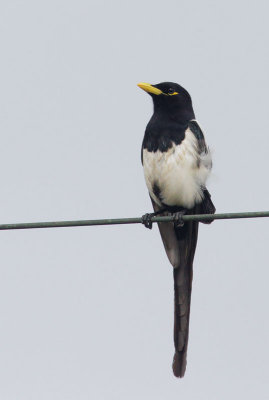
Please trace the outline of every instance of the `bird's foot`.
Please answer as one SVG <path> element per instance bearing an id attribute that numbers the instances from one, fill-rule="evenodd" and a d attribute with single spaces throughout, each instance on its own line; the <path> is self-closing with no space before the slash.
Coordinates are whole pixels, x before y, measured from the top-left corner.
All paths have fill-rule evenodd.
<path id="1" fill-rule="evenodd" d="M 144 226 L 149 229 L 152 229 L 152 218 L 157 214 L 153 213 L 147 213 L 142 216 L 141 221 Z"/>
<path id="2" fill-rule="evenodd" d="M 161 209 L 153 213 L 147 213 L 142 216 L 141 221 L 144 226 L 149 229 L 152 229 L 152 223 L 153 225 L 152 218 L 154 217 L 162 214 L 167 210 L 164 208 Z"/>
<path id="3" fill-rule="evenodd" d="M 141 221 L 144 226 L 149 229 L 152 229 L 152 218 L 163 213 L 165 210 L 166 209 L 161 209 L 153 213 L 147 213 L 142 216 Z"/>
<path id="4" fill-rule="evenodd" d="M 184 226 L 184 221 L 182 217 L 185 215 L 187 210 L 182 210 L 178 212 L 176 212 L 172 215 L 174 215 L 174 226 L 175 228 L 179 228 Z"/>

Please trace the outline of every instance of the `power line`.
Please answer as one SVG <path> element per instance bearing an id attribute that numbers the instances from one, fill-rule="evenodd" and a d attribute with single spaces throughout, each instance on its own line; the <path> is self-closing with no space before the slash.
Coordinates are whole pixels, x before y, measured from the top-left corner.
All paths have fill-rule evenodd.
<path id="1" fill-rule="evenodd" d="M 8 230 L 29 229 L 52 228 L 74 227 L 85 226 L 119 225 L 120 224 L 133 224 L 142 223 L 142 216 L 137 218 L 127 218 L 109 219 L 87 220 L 62 221 L 44 222 L 19 223 L 5 224 L 0 224 L 0 230 Z M 192 215 L 183 215 L 182 218 L 183 222 L 190 221 L 201 221 L 210 219 L 216 220 L 233 219 L 250 218 L 254 218 L 269 217 L 269 211 L 262 211 L 260 212 L 253 212 L 231 213 L 214 214 Z M 172 222 L 176 219 L 173 215 L 169 216 L 156 216 L 152 218 L 152 223 L 161 222 Z"/>

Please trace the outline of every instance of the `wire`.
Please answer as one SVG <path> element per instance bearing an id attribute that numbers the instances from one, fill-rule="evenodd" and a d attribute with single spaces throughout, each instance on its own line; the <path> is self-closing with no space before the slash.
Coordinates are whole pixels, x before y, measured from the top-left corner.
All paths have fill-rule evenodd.
<path id="1" fill-rule="evenodd" d="M 34 229 L 47 228 L 55 228 L 89 226 L 115 225 L 124 224 L 133 224 L 142 223 L 142 216 L 137 218 L 126 218 L 110 219 L 88 220 L 63 221 L 45 222 L 18 223 L 6 224 L 0 224 L 0 230 Z M 181 219 L 185 222 L 188 221 L 201 221 L 209 219 L 214 220 L 234 219 L 249 218 L 254 218 L 269 217 L 269 211 L 262 211 L 260 212 L 253 212 L 231 213 L 214 214 L 192 215 L 183 215 Z M 171 222 L 175 221 L 175 215 L 169 216 L 156 216 L 152 218 L 152 223 L 161 222 Z"/>

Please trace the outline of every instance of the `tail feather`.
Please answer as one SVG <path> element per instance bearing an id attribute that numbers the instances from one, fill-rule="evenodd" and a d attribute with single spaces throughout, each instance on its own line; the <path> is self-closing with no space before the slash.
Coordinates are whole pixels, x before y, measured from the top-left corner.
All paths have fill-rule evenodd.
<path id="1" fill-rule="evenodd" d="M 174 291 L 175 295 L 174 312 L 174 339 L 175 351 L 172 368 L 173 368 L 173 372 L 176 377 L 183 377 L 186 369 L 187 359 L 187 352 L 188 336 L 189 324 L 190 302 L 190 289 L 189 285 L 190 283 L 188 277 L 185 277 L 185 282 L 178 282 L 179 271 L 176 269 L 174 269 Z"/>
<path id="2" fill-rule="evenodd" d="M 174 338 L 175 352 L 173 362 L 173 372 L 176 377 L 183 377 L 185 373 L 187 361 L 187 351 L 189 332 L 190 309 L 191 301 L 192 280 L 193 272 L 193 260 L 197 242 L 198 232 L 198 222 L 187 222 L 183 228 L 177 228 L 177 234 L 181 257 L 180 265 L 173 270 L 174 282 Z"/>
<path id="3" fill-rule="evenodd" d="M 193 271 L 193 261 L 197 243 L 199 222 L 193 221 L 185 222 L 184 227 L 176 228 L 172 222 L 166 223 L 158 223 L 159 229 L 168 258 L 173 267 L 174 283 L 174 338 L 175 352 L 173 362 L 173 372 L 176 377 L 183 377 L 185 373 L 187 361 L 187 351 L 189 332 L 190 309 Z M 211 200 L 209 192 L 205 188 L 204 201 L 193 209 L 187 212 L 191 214 L 210 214 L 215 212 L 215 208 Z M 159 211 L 160 207 L 152 200 L 154 211 Z M 165 212 L 161 215 L 169 215 L 169 213 Z M 209 220 L 205 223 L 211 223 L 213 220 Z"/>

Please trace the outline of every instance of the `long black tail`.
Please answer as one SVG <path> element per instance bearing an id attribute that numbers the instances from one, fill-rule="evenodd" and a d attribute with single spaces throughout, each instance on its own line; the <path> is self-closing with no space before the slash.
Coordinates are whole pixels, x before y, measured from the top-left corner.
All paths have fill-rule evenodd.
<path id="1" fill-rule="evenodd" d="M 183 228 L 177 228 L 178 245 L 179 247 L 181 258 L 179 267 L 173 269 L 174 281 L 174 338 L 175 352 L 173 362 L 173 372 L 176 377 L 183 377 L 186 369 L 187 359 L 187 351 L 189 331 L 190 310 L 191 300 L 192 281 L 193 271 L 193 262 L 198 236 L 198 222 L 187 222 Z"/>
<path id="2" fill-rule="evenodd" d="M 186 369 L 187 359 L 187 351 L 189 331 L 190 310 L 191 300 L 192 281 L 193 271 L 193 261 L 197 243 L 199 222 L 193 221 L 185 223 L 184 227 L 176 228 L 173 223 L 159 223 L 158 225 L 165 249 L 170 262 L 174 268 L 173 270 L 174 280 L 174 338 L 175 352 L 173 362 L 173 372 L 176 377 L 183 377 Z M 211 197 L 207 189 L 204 189 L 204 200 L 192 210 L 188 210 L 188 214 L 215 214 L 215 208 L 211 200 Z M 159 206 L 152 200 L 153 205 L 155 212 L 160 210 Z M 212 220 L 202 221 L 209 224 Z M 166 211 L 163 215 L 167 215 Z"/>

